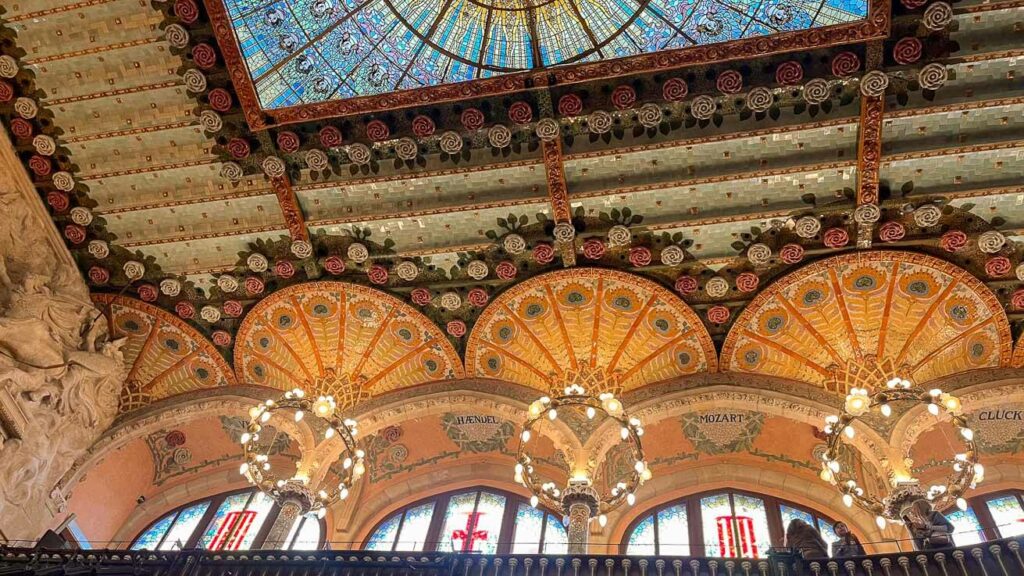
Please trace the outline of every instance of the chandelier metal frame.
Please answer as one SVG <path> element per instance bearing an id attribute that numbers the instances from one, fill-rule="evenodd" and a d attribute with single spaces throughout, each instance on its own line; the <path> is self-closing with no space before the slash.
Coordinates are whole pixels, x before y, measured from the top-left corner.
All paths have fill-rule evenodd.
<path id="1" fill-rule="evenodd" d="M 332 396 L 309 397 L 299 387 L 286 392 L 277 400 L 268 399 L 249 410 L 250 421 L 240 440 L 244 453 L 244 461 L 238 470 L 253 485 L 279 503 L 293 502 L 298 505 L 302 514 L 314 512 L 323 517 L 328 506 L 337 501 L 346 499 L 350 489 L 365 472 L 364 451 L 357 447 L 355 438 L 358 433 L 357 421 L 338 415 L 336 402 Z M 345 446 L 336 459 L 342 463 L 341 481 L 330 488 L 309 487 L 310 478 L 296 474 L 289 478 L 280 477 L 270 474 L 271 470 L 269 448 L 260 450 L 257 445 L 264 424 L 268 423 L 276 412 L 289 410 L 294 412 L 293 419 L 297 422 L 308 416 L 325 422 L 324 440 L 338 437 Z"/>
<path id="2" fill-rule="evenodd" d="M 600 517 L 603 526 L 605 519 L 604 514 L 626 502 L 632 505 L 635 501 L 635 493 L 651 475 L 640 438 L 643 434 L 643 428 L 639 419 L 629 416 L 620 400 L 611 393 L 603 393 L 596 397 L 587 394 L 583 387 L 575 384 L 564 388 L 564 394 L 552 397 L 544 396 L 533 402 L 529 408 L 529 416 L 523 426 L 516 457 L 515 480 L 532 492 L 531 504 L 536 507 L 541 502 L 553 509 L 567 514 L 567 499 L 582 499 L 590 501 L 591 517 Z M 544 419 L 557 420 L 558 410 L 563 408 L 582 409 L 591 420 L 600 412 L 620 425 L 622 442 L 628 442 L 636 464 L 625 481 L 620 481 L 604 495 L 596 493 L 589 478 L 570 478 L 565 489 L 560 489 L 551 481 L 545 482 L 540 479 L 527 449 L 535 425 Z"/>
<path id="3" fill-rule="evenodd" d="M 902 522 L 901 513 L 905 506 L 914 500 L 925 498 L 937 509 L 941 510 L 955 504 L 963 510 L 968 505 L 962 495 L 983 480 L 984 467 L 979 463 L 974 433 L 964 416 L 960 399 L 939 389 L 926 390 L 911 385 L 910 381 L 896 377 L 889 380 L 885 388 L 870 393 L 864 388 L 853 388 L 847 396 L 842 414 L 825 418 L 826 449 L 823 455 L 821 478 L 835 486 L 843 495 L 844 504 L 849 507 L 855 504 L 876 515 L 876 522 L 882 529 L 887 522 Z M 852 424 L 875 408 L 885 417 L 892 415 L 891 402 L 914 402 L 925 405 L 933 416 L 948 415 L 965 446 L 965 451 L 954 455 L 951 473 L 944 484 L 933 485 L 926 491 L 912 478 L 892 478 L 893 489 L 882 498 L 869 494 L 859 485 L 851 472 L 844 469 L 838 460 L 845 447 L 844 438 L 851 439 L 856 435 Z"/>

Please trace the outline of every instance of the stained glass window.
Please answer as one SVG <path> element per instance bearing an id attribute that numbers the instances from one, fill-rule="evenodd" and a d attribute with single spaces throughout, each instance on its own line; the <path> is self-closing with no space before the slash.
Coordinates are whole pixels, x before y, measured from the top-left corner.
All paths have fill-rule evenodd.
<path id="1" fill-rule="evenodd" d="M 512 553 L 517 554 L 535 554 L 539 551 L 544 527 L 544 512 L 524 503 L 519 505 L 517 511 L 513 538 Z"/>
<path id="2" fill-rule="evenodd" d="M 807 0 L 800 2 L 725 0 L 709 3 L 680 0 L 653 0 L 642 2 L 607 2 L 603 0 L 579 0 L 572 2 L 511 2 L 500 0 L 425 2 L 418 0 L 371 0 L 347 2 L 343 0 L 281 0 L 255 4 L 249 0 L 223 0 L 243 57 L 263 109 L 270 109 L 459 82 L 545 67 L 618 58 L 671 49 L 774 34 L 866 19 L 868 0 Z"/>
<path id="3" fill-rule="evenodd" d="M 467 551 L 473 549 L 473 540 L 470 533 L 475 531 L 475 518 L 474 513 L 478 492 L 470 492 L 452 496 L 445 514 L 440 536 L 440 541 L 439 551 Z"/>
<path id="4" fill-rule="evenodd" d="M 568 551 L 568 539 L 567 532 L 560 519 L 553 515 L 548 514 L 546 518 L 546 524 L 544 533 L 543 550 L 543 554 L 566 554 Z"/>
<path id="5" fill-rule="evenodd" d="M 1006 538 L 1024 534 L 1024 510 L 1022 510 L 1019 500 L 1014 494 L 993 499 L 987 500 L 986 504 L 1001 537 Z"/>
<path id="6" fill-rule="evenodd" d="M 979 543 L 984 541 L 985 537 L 983 529 L 973 509 L 968 507 L 966 511 L 956 510 L 946 514 L 947 519 L 954 525 L 954 543 L 958 546 L 967 546 Z"/>
<path id="7" fill-rule="evenodd" d="M 717 557 L 732 557 L 737 556 L 735 537 L 732 525 L 732 513 L 729 494 L 719 494 L 700 499 L 701 506 L 702 528 L 705 546 L 705 555 Z"/>
<path id="8" fill-rule="evenodd" d="M 227 494 L 184 506 L 164 516 L 138 536 L 132 545 L 132 549 L 150 549 L 173 550 L 196 546 L 207 549 L 222 550 L 242 550 L 261 547 L 266 544 L 285 549 L 310 550 L 319 548 L 321 534 L 321 525 L 319 519 L 306 516 L 298 519 L 290 527 L 287 539 L 281 543 L 269 543 L 259 540 L 264 525 L 274 512 L 276 505 L 270 497 L 260 492 L 251 490 L 244 492 Z"/>
<path id="9" fill-rule="evenodd" d="M 158 521 L 150 527 L 138 537 L 131 547 L 132 550 L 153 550 L 161 541 L 176 517 L 176 513 L 171 513 Z"/>
<path id="10" fill-rule="evenodd" d="M 201 548 L 208 549 L 225 521 L 225 517 L 232 512 L 238 512 L 244 510 L 252 494 L 247 492 L 229 496 L 224 500 L 218 508 L 211 522 L 204 533 L 201 542 Z"/>
<path id="11" fill-rule="evenodd" d="M 207 501 L 196 505 L 191 506 L 181 511 L 176 519 L 172 528 L 168 531 L 167 535 L 159 547 L 160 550 L 180 550 L 185 548 L 189 539 L 203 517 L 211 502 Z"/>
<path id="12" fill-rule="evenodd" d="M 409 509 L 405 512 L 405 516 L 395 549 L 405 551 L 422 551 L 426 543 L 427 535 L 434 509 L 434 501 Z"/>
<path id="13" fill-rule="evenodd" d="M 627 546 L 627 554 L 634 555 L 656 555 L 655 520 L 655 516 L 651 515 L 640 522 L 634 529 L 630 535 Z"/>
<path id="14" fill-rule="evenodd" d="M 773 544 L 771 534 L 784 535 L 785 527 L 794 519 L 799 518 L 818 528 L 827 544 L 837 539 L 831 527 L 832 521 L 813 512 L 772 498 L 739 493 L 720 493 L 694 497 L 691 501 L 671 504 L 637 521 L 627 536 L 624 552 L 631 555 L 659 555 L 686 556 L 695 554 L 713 557 L 737 557 L 758 558 L 765 557 Z M 779 511 L 778 519 L 770 520 L 769 507 L 777 507 Z M 692 536 L 697 540 L 691 541 L 691 522 L 696 530 Z M 783 545 L 782 538 L 774 544 Z"/>
<path id="15" fill-rule="evenodd" d="M 657 555 L 672 555 L 679 556 L 690 555 L 689 534 L 686 506 L 676 504 L 657 513 L 658 535 L 658 544 Z"/>
<path id="16" fill-rule="evenodd" d="M 378 551 L 392 551 L 394 544 L 402 518 L 401 512 L 390 517 L 377 527 L 365 546 L 365 550 Z"/>
<path id="17" fill-rule="evenodd" d="M 839 537 L 835 532 L 832 526 L 832 522 L 818 517 L 818 530 L 826 544 L 826 548 L 831 556 L 832 544 L 838 541 Z"/>

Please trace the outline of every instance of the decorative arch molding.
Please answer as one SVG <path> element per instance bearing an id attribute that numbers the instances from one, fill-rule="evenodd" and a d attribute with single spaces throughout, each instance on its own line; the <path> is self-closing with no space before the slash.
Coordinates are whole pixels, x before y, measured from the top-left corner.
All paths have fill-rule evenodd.
<path id="1" fill-rule="evenodd" d="M 618 271 L 595 268 L 576 268 L 543 274 L 513 286 L 491 302 L 474 325 L 466 346 L 466 367 L 468 375 L 501 379 L 544 391 L 571 381 L 590 388 L 632 390 L 656 382 L 687 375 L 717 371 L 717 359 L 711 338 L 695 312 L 673 293 L 649 280 Z"/>
<path id="2" fill-rule="evenodd" d="M 118 410 L 122 414 L 136 410 L 157 401 L 199 389 L 234 386 L 236 382 L 233 371 L 211 342 L 197 330 L 180 319 L 157 307 L 129 297 L 95 293 L 90 295 L 94 302 L 102 306 L 108 321 L 112 339 L 126 338 L 126 344 L 121 349 L 130 368 Z"/>
<path id="3" fill-rule="evenodd" d="M 535 393 L 517 385 L 504 383 L 497 387 L 495 381 L 484 379 L 436 382 L 379 396 L 355 407 L 350 414 L 359 421 L 362 436 L 372 434 L 398 421 L 435 415 L 454 409 L 469 409 L 502 415 L 516 422 L 520 420 Z M 126 415 L 109 429 L 74 464 L 58 483 L 57 488 L 66 493 L 74 487 L 86 472 L 115 450 L 156 430 L 183 425 L 197 419 L 221 416 L 246 416 L 250 408 L 267 397 L 267 388 L 240 385 L 224 389 L 203 389 L 166 399 Z M 312 445 L 312 432 L 304 424 L 299 441 L 305 446 Z"/>
<path id="4" fill-rule="evenodd" d="M 234 352 L 234 364 L 238 380 L 284 390 L 299 387 L 310 393 L 333 394 L 341 407 L 348 407 L 383 393 L 435 381 L 463 378 L 464 372 L 460 358 L 440 329 L 421 313 L 394 297 L 374 289 L 343 282 L 328 281 L 299 284 L 279 290 L 258 303 L 246 315 L 237 334 Z"/>
<path id="5" fill-rule="evenodd" d="M 996 380 L 959 389 L 957 393 L 968 412 L 1000 407 L 1006 407 L 1009 402 L 1017 401 L 1024 402 L 1024 378 L 1013 378 L 1015 379 Z M 935 426 L 937 420 L 927 410 L 923 405 L 916 405 L 900 417 L 891 433 L 891 443 L 901 454 L 908 454 L 921 435 Z M 991 462 L 984 462 L 986 473 L 986 487 L 987 487 Z M 949 418 L 942 414 L 938 421 L 949 423 Z"/>
<path id="6" fill-rule="evenodd" d="M 721 358 L 722 371 L 771 375 L 810 383 L 841 396 L 854 386 L 875 386 L 898 374 L 922 384 L 970 370 L 1011 366 L 1012 344 L 1009 324 L 1004 310 L 991 290 L 969 272 L 932 256 L 900 251 L 867 251 L 826 258 L 791 273 L 767 287 L 741 313 L 724 341 Z"/>
<path id="7" fill-rule="evenodd" d="M 1014 368 L 1024 368 L 1024 333 L 1018 339 L 1014 347 L 1011 362 L 1011 366 Z"/>
<path id="8" fill-rule="evenodd" d="M 670 392 L 671 382 L 657 385 L 666 389 L 642 401 L 631 404 L 631 412 L 647 425 L 688 413 L 714 409 L 756 410 L 771 416 L 784 418 L 816 427 L 821 426 L 825 417 L 838 412 L 838 407 L 785 393 L 752 388 L 735 384 L 719 384 L 702 386 L 681 392 Z M 854 423 L 857 432 L 856 437 L 849 442 L 865 457 L 865 463 L 871 465 L 876 478 L 885 478 L 883 461 L 892 457 L 892 450 L 885 438 L 865 422 Z"/>

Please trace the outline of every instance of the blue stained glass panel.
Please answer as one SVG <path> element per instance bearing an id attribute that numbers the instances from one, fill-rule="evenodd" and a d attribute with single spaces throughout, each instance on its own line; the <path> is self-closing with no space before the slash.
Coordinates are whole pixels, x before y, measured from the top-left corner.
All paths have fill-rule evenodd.
<path id="1" fill-rule="evenodd" d="M 423 551 L 434 510 L 434 502 L 429 502 L 406 511 L 404 521 L 394 550 L 409 551 Z"/>
<path id="2" fill-rule="evenodd" d="M 630 536 L 627 546 L 627 555 L 652 555 L 656 554 L 654 523 L 656 518 L 652 515 L 637 524 Z"/>
<path id="3" fill-rule="evenodd" d="M 945 515 L 954 526 L 954 534 L 953 536 L 956 546 L 968 546 L 980 543 L 985 540 L 983 529 L 972 508 L 968 507 L 966 511 L 956 510 Z"/>
<path id="4" fill-rule="evenodd" d="M 690 550 L 687 512 L 685 505 L 675 505 L 658 512 L 657 516 L 658 528 L 658 555 L 686 556 L 692 554 Z"/>
<path id="5" fill-rule="evenodd" d="M 185 548 L 189 540 L 209 506 L 210 502 L 206 501 L 185 509 L 180 513 L 173 526 L 168 532 L 167 536 L 159 548 L 161 550 L 179 550 Z"/>
<path id="6" fill-rule="evenodd" d="M 1016 496 L 1011 495 L 985 501 L 996 525 L 1001 537 L 1006 538 L 1024 534 L 1024 513 Z"/>
<path id="7" fill-rule="evenodd" d="M 624 57 L 696 45 L 702 45 L 858 21 L 867 18 L 868 0 L 591 0 L 528 2 L 521 0 L 454 0 L 445 3 L 409 0 L 222 0 L 263 109 L 269 109 L 392 92 L 396 90 L 454 83 L 540 68 Z"/>
<path id="8" fill-rule="evenodd" d="M 784 505 L 780 505 L 780 511 L 782 522 L 783 533 L 785 533 L 788 529 L 790 522 L 795 519 L 799 519 L 804 521 L 814 527 L 815 521 L 813 515 L 803 510 Z"/>
<path id="9" fill-rule="evenodd" d="M 543 528 L 544 516 L 543 512 L 526 504 L 520 504 L 517 510 L 515 522 L 512 549 L 512 554 L 536 554 L 540 549 Z"/>
<path id="10" fill-rule="evenodd" d="M 153 525 L 140 536 L 136 539 L 131 548 L 133 550 L 153 550 L 166 533 L 174 520 L 175 514 L 173 513 L 166 516 Z"/>
<path id="11" fill-rule="evenodd" d="M 544 554 L 566 554 L 568 551 L 568 538 L 566 529 L 559 518 L 553 515 L 549 514 L 547 520 L 544 536 L 543 551 Z"/>
<path id="12" fill-rule="evenodd" d="M 366 550 L 379 551 L 391 551 L 398 532 L 399 525 L 402 518 L 402 513 L 398 513 L 390 517 L 378 527 L 369 540 L 365 548 Z"/>
<path id="13" fill-rule="evenodd" d="M 838 541 L 839 539 L 832 527 L 831 523 L 824 519 L 818 518 L 818 524 L 819 532 L 824 540 L 825 541 L 827 550 L 831 553 L 833 543 Z"/>

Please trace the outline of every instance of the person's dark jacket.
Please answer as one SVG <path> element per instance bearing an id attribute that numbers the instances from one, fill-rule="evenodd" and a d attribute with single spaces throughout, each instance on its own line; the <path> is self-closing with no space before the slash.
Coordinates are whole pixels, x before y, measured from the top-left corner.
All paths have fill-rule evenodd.
<path id="1" fill-rule="evenodd" d="M 852 534 L 847 535 L 832 543 L 832 556 L 835 558 L 844 558 L 856 556 L 864 556 L 865 552 L 857 537 Z"/>
<path id="2" fill-rule="evenodd" d="M 805 522 L 798 520 L 793 520 L 787 528 L 786 537 L 786 546 L 798 552 L 805 560 L 818 559 L 828 559 L 827 546 L 817 530 Z"/>
<path id="3" fill-rule="evenodd" d="M 928 518 L 929 525 L 924 528 L 911 527 L 914 543 L 917 550 L 924 550 L 953 547 L 952 535 L 955 530 L 954 526 L 944 515 L 937 511 L 932 511 Z M 942 535 L 946 535 L 945 539 Z"/>

